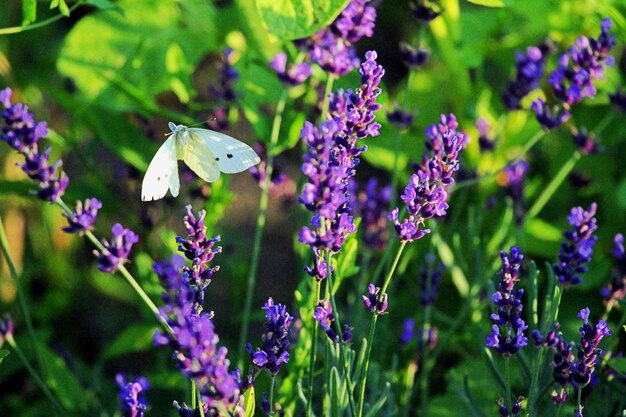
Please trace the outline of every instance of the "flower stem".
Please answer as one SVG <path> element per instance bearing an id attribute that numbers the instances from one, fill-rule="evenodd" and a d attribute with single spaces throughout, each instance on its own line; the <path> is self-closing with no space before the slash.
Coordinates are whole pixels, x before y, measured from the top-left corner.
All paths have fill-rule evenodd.
<path id="1" fill-rule="evenodd" d="M 195 380 L 191 379 L 191 408 L 194 409 L 197 407 L 197 396 Z"/>
<path id="2" fill-rule="evenodd" d="M 269 395 L 269 416 L 273 416 L 274 414 L 273 408 L 274 396 L 274 390 L 276 377 L 272 373 L 271 379 Z"/>
<path id="3" fill-rule="evenodd" d="M 509 414 L 512 415 L 512 400 L 511 395 L 510 372 L 510 357 L 506 357 L 505 360 L 505 373 L 506 395 L 506 401 L 507 407 L 509 411 Z"/>
<path id="4" fill-rule="evenodd" d="M 324 120 L 329 108 L 329 97 L 332 91 L 333 86 L 336 76 L 333 74 L 328 74 L 327 82 L 326 85 L 325 89 L 323 102 L 321 110 L 321 118 L 323 122 Z"/>
<path id="5" fill-rule="evenodd" d="M 53 406 L 53 407 L 57 413 L 65 414 L 65 410 L 53 395 L 50 391 L 47 386 L 39 376 L 26 357 L 18 346 L 14 339 L 12 335 L 8 335 L 6 339 L 8 343 L 13 349 L 16 353 L 28 371 L 35 382 L 44 393 Z"/>
<path id="6" fill-rule="evenodd" d="M 343 366 L 344 374 L 346 379 L 349 402 L 350 406 L 351 416 L 354 417 L 356 412 L 356 406 L 354 401 L 354 397 L 352 379 L 345 352 L 346 346 L 342 341 L 342 336 L 343 332 L 340 321 L 335 298 L 333 280 L 331 266 L 331 253 L 329 249 L 326 255 L 328 290 L 335 320 L 335 326 L 338 338 L 339 348 Z"/>
<path id="7" fill-rule="evenodd" d="M 286 88 L 282 93 L 277 105 L 270 138 L 270 142 L 267 148 L 267 158 L 264 183 L 261 188 L 261 194 L 259 202 L 259 207 L 253 245 L 251 262 L 247 280 L 247 289 L 245 299 L 239 340 L 238 355 L 239 366 L 241 369 L 243 365 L 244 345 L 248 336 L 251 311 L 262 241 L 262 237 L 266 221 L 267 210 L 269 202 L 269 192 L 271 185 L 271 179 L 273 171 L 274 157 L 273 150 L 278 141 L 279 134 L 288 95 Z"/>
<path id="8" fill-rule="evenodd" d="M 35 29 L 46 26 L 59 20 L 65 17 L 64 15 L 59 13 L 59 14 L 47 19 L 43 20 L 39 22 L 23 26 L 17 26 L 4 28 L 0 28 L 0 35 L 15 34 Z M 83 0 L 79 0 L 73 5 L 69 9 L 70 13 L 78 7 L 83 4 Z"/>
<path id="9" fill-rule="evenodd" d="M 311 347 L 308 376 L 308 388 L 307 407 L 306 416 L 311 417 L 312 415 L 313 382 L 315 359 L 316 357 L 317 339 L 317 334 L 318 330 L 317 321 L 311 316 L 313 328 L 312 330 Z M 314 285 L 313 310 L 316 308 L 320 297 L 321 286 L 319 281 L 316 278 Z"/>
<path id="10" fill-rule="evenodd" d="M 33 326 L 27 301 L 19 280 L 17 269 L 9 251 L 8 242 L 1 216 L 0 217 L 0 249 L 9 267 L 10 272 L 15 284 L 17 295 L 29 336 L 30 336 L 39 370 L 44 374 L 43 362 L 42 361 L 39 349 L 38 340 Z"/>
<path id="11" fill-rule="evenodd" d="M 370 323 L 369 333 L 367 341 L 366 354 L 361 375 L 358 410 L 357 417 L 362 417 L 367 376 L 369 365 L 373 341 L 375 333 L 376 325 L 378 318 L 378 314 L 372 314 L 372 319 Z M 402 253 L 407 242 L 402 241 L 397 252 L 391 267 L 386 277 L 382 288 L 380 292 L 381 295 L 385 293 L 388 286 L 394 273 Z"/>
<path id="12" fill-rule="evenodd" d="M 530 209 L 527 214 L 527 218 L 533 218 L 537 216 L 555 192 L 575 166 L 578 161 L 581 157 L 581 153 L 579 151 L 575 151 L 568 161 L 564 164 L 546 187 Z"/>

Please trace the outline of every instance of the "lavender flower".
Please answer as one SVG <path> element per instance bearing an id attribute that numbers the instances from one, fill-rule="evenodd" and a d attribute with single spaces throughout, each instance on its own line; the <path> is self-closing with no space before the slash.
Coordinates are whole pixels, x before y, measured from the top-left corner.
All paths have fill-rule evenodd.
<path id="1" fill-rule="evenodd" d="M 401 198 L 407 207 L 408 217 L 400 221 L 398 208 L 393 209 L 388 217 L 393 223 L 396 231 L 402 241 L 407 242 L 419 239 L 430 232 L 430 229 L 423 229 L 424 221 L 435 216 L 440 217 L 444 216 L 447 212 L 448 205 L 446 201 L 448 195 L 447 189 L 454 181 L 452 176 L 459 168 L 459 154 L 468 141 L 465 133 L 456 131 L 457 125 L 454 115 L 446 116 L 442 114 L 440 124 L 429 127 L 425 132 L 429 139 L 426 143 L 426 149 L 422 164 L 410 179 Z"/>
<path id="2" fill-rule="evenodd" d="M 329 301 L 324 300 L 319 302 L 318 306 L 314 310 L 313 317 L 325 331 L 330 340 L 336 342 L 340 339 L 334 329 L 335 321 L 332 305 Z M 352 327 L 347 324 L 344 324 L 344 330 L 342 334 L 342 342 L 347 343 L 351 340 L 352 334 Z"/>
<path id="3" fill-rule="evenodd" d="M 411 69 L 415 69 L 419 68 L 424 65 L 427 61 L 429 57 L 430 53 L 428 50 L 421 48 L 416 49 L 404 42 L 401 42 L 399 46 L 400 50 L 400 58 L 405 65 Z"/>
<path id="4" fill-rule="evenodd" d="M 436 258 L 431 252 L 425 255 L 426 266 L 420 265 L 419 270 L 420 300 L 421 304 L 425 307 L 430 306 L 434 303 L 442 277 L 443 272 L 445 268 L 444 264 L 440 262 L 436 267 L 435 264 Z"/>
<path id="5" fill-rule="evenodd" d="M 81 201 L 77 201 L 75 211 L 69 214 L 62 214 L 68 219 L 69 226 L 64 227 L 61 229 L 67 233 L 78 233 L 93 229 L 93 225 L 96 219 L 97 213 L 100 208 L 102 208 L 102 203 L 96 198 L 85 200 L 84 206 Z"/>
<path id="6" fill-rule="evenodd" d="M 615 248 L 611 251 L 617 262 L 617 268 L 614 273 L 612 281 L 609 284 L 602 288 L 600 293 L 606 305 L 607 304 L 623 300 L 626 294 L 626 255 L 624 247 L 624 236 L 621 234 L 616 234 L 614 238 Z"/>
<path id="7" fill-rule="evenodd" d="M 491 133 L 491 128 L 487 120 L 483 119 L 484 118 L 479 118 L 476 122 L 476 128 L 478 129 L 479 135 L 478 142 L 479 140 L 479 147 L 482 152 L 493 151 L 495 147 L 495 141 L 489 137 Z"/>
<path id="8" fill-rule="evenodd" d="M 544 65 L 545 63 L 544 56 L 540 48 L 532 46 L 527 48 L 526 53 L 516 52 L 516 75 L 515 79 L 509 81 L 506 90 L 502 93 L 502 97 L 507 108 L 513 110 L 522 108 L 521 103 L 522 99 L 532 91 L 538 87 L 539 82 L 543 76 Z"/>
<path id="9" fill-rule="evenodd" d="M 6 340 L 12 338 L 14 329 L 14 324 L 10 315 L 6 313 L 0 320 L 0 349 Z"/>
<path id="10" fill-rule="evenodd" d="M 622 112 L 626 112 L 626 93 L 624 92 L 620 89 L 618 89 L 615 93 L 607 95 L 609 96 L 610 103 L 617 109 L 617 110 Z"/>
<path id="11" fill-rule="evenodd" d="M 425 22 L 429 22 L 433 20 L 437 17 L 442 13 L 441 7 L 437 4 L 433 4 L 433 2 L 429 1 L 427 2 L 420 0 L 416 3 L 414 2 L 410 2 L 409 5 L 415 18 Z"/>
<path id="12" fill-rule="evenodd" d="M 415 336 L 415 324 L 416 322 L 414 318 L 408 318 L 404 320 L 403 325 L 403 329 L 400 340 L 401 340 L 401 344 L 406 344 L 412 340 Z"/>
<path id="13" fill-rule="evenodd" d="M 499 412 L 502 417 L 515 417 L 519 415 L 523 410 L 522 405 L 522 401 L 526 398 L 522 396 L 518 396 L 516 400 L 513 404 L 511 411 L 506 407 L 504 398 L 501 398 L 498 400 Z"/>
<path id="14" fill-rule="evenodd" d="M 391 199 L 391 186 L 386 186 L 378 187 L 378 180 L 372 177 L 366 184 L 363 190 L 358 191 L 356 201 L 353 205 L 355 214 L 362 217 L 361 229 L 363 233 L 361 238 L 366 247 L 373 250 L 381 251 L 385 249 L 388 243 L 389 235 L 386 218 L 388 210 L 388 206 Z"/>
<path id="15" fill-rule="evenodd" d="M 259 367 L 268 369 L 274 376 L 278 374 L 281 365 L 289 361 L 289 354 L 287 350 L 290 344 L 289 337 L 291 333 L 290 327 L 293 319 L 286 310 L 285 306 L 281 304 L 275 305 L 273 299 L 270 297 L 263 307 L 266 314 L 266 321 L 264 325 L 267 331 L 262 337 L 263 343 L 262 347 L 253 352 L 251 345 L 248 343 L 246 347 L 251 357 L 254 364 Z"/>
<path id="16" fill-rule="evenodd" d="M 403 130 L 409 128 L 413 123 L 415 116 L 412 114 L 403 110 L 396 105 L 394 105 L 394 110 L 387 113 L 387 118 L 388 122 L 392 124 L 396 129 Z"/>
<path id="17" fill-rule="evenodd" d="M 518 226 L 522 224 L 524 219 L 525 211 L 524 182 L 529 170 L 529 165 L 524 159 L 517 159 L 506 166 L 502 172 L 502 174 L 498 179 L 499 184 L 504 187 L 506 195 L 511 198 L 514 213 L 515 221 Z"/>
<path id="18" fill-rule="evenodd" d="M 180 274 L 176 263 L 157 263 L 154 268 L 167 292 L 164 295 L 165 306 L 159 309 L 160 317 L 167 322 L 171 329 L 171 333 L 155 333 L 154 345 L 168 345 L 173 349 L 178 368 L 183 375 L 195 381 L 201 393 L 205 415 L 226 415 L 242 415 L 243 410 L 240 404 L 242 386 L 238 369 L 230 373 L 226 347 L 218 347 L 219 338 L 214 329 L 211 314 L 203 312 L 194 299 L 193 291 L 186 276 Z M 194 411 L 183 405 L 181 415 L 194 415 Z"/>
<path id="19" fill-rule="evenodd" d="M 269 64 L 269 65 L 276 73 L 279 79 L 288 86 L 294 86 L 303 83 L 312 73 L 310 63 L 301 63 L 287 66 L 287 55 L 284 53 L 280 53 L 275 55 L 273 59 Z"/>
<path id="20" fill-rule="evenodd" d="M 418 337 L 418 341 L 417 352 L 420 356 L 427 348 L 430 352 L 437 346 L 438 338 L 438 329 L 435 327 L 421 327 L 419 328 L 417 333 Z"/>
<path id="21" fill-rule="evenodd" d="M 614 58 L 607 55 L 616 43 L 615 37 L 607 32 L 612 26 L 612 19 L 606 18 L 601 21 L 601 33 L 598 39 L 588 38 L 584 36 L 578 38 L 575 44 L 571 46 L 568 52 L 560 57 L 557 68 L 551 74 L 548 79 L 548 83 L 552 85 L 555 96 L 568 105 L 579 102 L 586 97 L 594 97 L 597 91 L 593 81 L 597 79 L 604 79 L 604 65 L 613 66 Z"/>
<path id="22" fill-rule="evenodd" d="M 102 251 L 94 250 L 94 254 L 98 257 L 99 265 L 99 270 L 105 272 L 114 272 L 122 265 L 128 262 L 128 258 L 133 244 L 137 243 L 139 240 L 139 236 L 129 229 L 125 229 L 121 224 L 117 223 L 112 227 L 112 233 L 113 237 L 110 243 L 106 240 L 101 240 L 104 247 Z"/>
<path id="23" fill-rule="evenodd" d="M 317 64 L 325 71 L 338 76 L 345 75 L 358 66 L 359 62 L 353 44 L 364 36 L 369 37 L 373 36 L 374 23 L 376 16 L 376 10 L 368 5 L 370 0 L 352 0 L 329 27 L 322 29 L 308 39 L 301 40 L 297 43 L 307 49 L 309 59 Z"/>
<path id="24" fill-rule="evenodd" d="M 317 249 L 313 247 L 313 267 L 305 266 L 304 269 L 306 273 L 320 281 L 326 279 L 328 272 L 328 266 L 324 258 L 323 254 Z M 335 270 L 331 265 L 331 273 Z"/>
<path id="25" fill-rule="evenodd" d="M 573 141 L 581 154 L 586 155 L 594 154 L 598 152 L 598 147 L 595 136 L 592 132 L 588 132 L 585 128 L 579 130 L 575 128 L 571 131 L 572 135 Z"/>
<path id="26" fill-rule="evenodd" d="M 121 405 L 120 409 L 123 417 L 143 417 L 148 405 L 145 396 L 145 391 L 150 388 L 148 381 L 145 377 L 140 377 L 131 382 L 127 382 L 125 376 L 119 373 L 116 377 L 116 381 L 120 389 L 119 397 Z"/>
<path id="27" fill-rule="evenodd" d="M 224 49 L 220 67 L 219 86 L 209 86 L 209 91 L 211 98 L 214 102 L 220 103 L 218 107 L 214 109 L 214 119 L 209 121 L 210 128 L 217 131 L 223 131 L 227 129 L 229 125 L 228 117 L 229 109 L 236 98 L 237 94 L 234 89 L 234 83 L 239 77 L 239 73 L 233 66 L 233 49 L 228 47 Z"/>
<path id="28" fill-rule="evenodd" d="M 285 205 L 295 201 L 295 182 L 285 174 L 275 160 L 271 176 L 269 194 L 271 198 L 281 200 Z M 248 169 L 248 171 L 258 183 L 261 188 L 265 186 L 267 162 L 267 150 L 264 144 L 258 142 L 252 146 L 261 159 L 260 163 Z"/>
<path id="29" fill-rule="evenodd" d="M 560 108 L 554 105 L 551 110 L 543 99 L 536 99 L 531 105 L 531 109 L 535 114 L 538 121 L 543 127 L 544 129 L 549 130 L 556 128 L 568 120 L 571 116 L 566 107 Z"/>
<path id="30" fill-rule="evenodd" d="M 186 239 L 179 236 L 175 239 L 178 245 L 178 250 L 183 253 L 186 258 L 192 261 L 192 265 L 183 267 L 183 272 L 190 282 L 194 291 L 196 302 L 202 305 L 204 298 L 204 291 L 211 281 L 214 274 L 219 270 L 219 266 L 209 267 L 209 263 L 212 261 L 216 254 L 221 253 L 222 247 L 215 247 L 215 244 L 220 241 L 220 237 L 208 238 L 206 234 L 207 229 L 204 222 L 206 214 L 205 210 L 199 211 L 197 219 L 193 214 L 191 205 L 186 205 L 187 214 L 184 218 L 184 222 L 188 235 Z"/>
<path id="31" fill-rule="evenodd" d="M 384 314 L 388 306 L 388 297 L 386 293 L 379 295 L 380 289 L 379 287 L 375 287 L 371 282 L 368 286 L 368 295 L 362 295 L 361 297 L 365 307 L 375 314 L 379 315 Z"/>
<path id="32" fill-rule="evenodd" d="M 571 210 L 570 214 L 567 218 L 568 223 L 572 226 L 572 229 L 563 233 L 564 237 L 568 240 L 561 242 L 561 250 L 559 254 L 559 262 L 553 265 L 553 270 L 561 285 L 565 286 L 576 285 L 582 282 L 580 275 L 587 271 L 586 265 L 591 259 L 593 252 L 593 247 L 598 237 L 592 235 L 597 228 L 596 220 L 594 216 L 596 212 L 596 204 L 592 203 L 586 211 L 581 207 L 576 207 Z"/>
<path id="33" fill-rule="evenodd" d="M 610 329 L 604 320 L 599 320 L 594 327 L 588 322 L 590 311 L 587 307 L 578 313 L 578 317 L 583 320 L 583 325 L 580 329 L 581 341 L 577 346 L 578 352 L 577 360 L 572 366 L 572 380 L 578 388 L 582 388 L 589 384 L 594 370 L 597 357 L 602 353 L 599 346 L 603 338 L 611 334 Z"/>
<path id="34" fill-rule="evenodd" d="M 514 290 L 514 285 L 519 279 L 519 269 L 524 256 L 518 247 L 512 246 L 508 255 L 505 251 L 500 252 L 503 266 L 501 270 L 502 280 L 498 285 L 498 291 L 493 294 L 492 299 L 498 311 L 490 316 L 493 321 L 492 332 L 487 338 L 486 345 L 492 348 L 505 357 L 509 357 L 516 353 L 519 349 L 527 345 L 527 339 L 524 332 L 528 327 L 523 320 L 521 314 L 523 307 L 522 303 L 523 289 Z"/>
<path id="35" fill-rule="evenodd" d="M 10 99 L 13 91 L 8 87 L 0 91 L 0 102 L 5 109 L 1 116 L 4 120 L 4 125 L 0 130 L 0 139 L 24 156 L 25 162 L 19 165 L 28 176 L 39 184 L 40 190 L 36 193 L 40 199 L 54 203 L 58 202 L 69 184 L 69 178 L 61 169 L 62 161 L 57 161 L 51 164 L 48 163 L 51 149 L 49 148 L 41 154 L 38 145 L 39 140 L 47 135 L 47 126 L 45 122 L 35 123 L 34 117 L 26 105 L 20 103 L 11 105 Z"/>

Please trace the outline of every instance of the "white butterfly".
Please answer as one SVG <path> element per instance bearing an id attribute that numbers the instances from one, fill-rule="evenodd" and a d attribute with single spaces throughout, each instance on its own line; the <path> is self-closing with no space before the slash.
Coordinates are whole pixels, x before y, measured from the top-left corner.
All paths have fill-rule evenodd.
<path id="1" fill-rule="evenodd" d="M 220 173 L 236 173 L 241 172 L 259 163 L 260 159 L 256 152 L 248 145 L 227 135 L 212 130 L 197 128 L 190 128 L 184 125 L 179 125 L 169 122 L 170 136 L 158 150 L 149 165 L 142 184 L 142 201 L 156 200 L 165 196 L 168 189 L 175 198 L 178 194 L 180 187 L 177 160 L 182 159 L 199 177 L 208 182 L 214 182 L 220 177 Z"/>

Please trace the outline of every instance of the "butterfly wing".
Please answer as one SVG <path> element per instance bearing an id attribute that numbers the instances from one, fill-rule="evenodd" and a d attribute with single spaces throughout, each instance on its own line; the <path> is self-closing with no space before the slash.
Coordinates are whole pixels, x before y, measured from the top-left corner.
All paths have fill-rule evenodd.
<path id="1" fill-rule="evenodd" d="M 220 178 L 220 170 L 215 158 L 209 147 L 196 135 L 189 134 L 190 136 L 186 146 L 182 144 L 182 158 L 187 165 L 201 178 L 207 182 L 213 182 Z"/>
<path id="2" fill-rule="evenodd" d="M 236 173 L 241 172 L 259 163 L 260 159 L 256 152 L 248 145 L 236 139 L 221 133 L 207 129 L 193 128 L 189 128 L 191 138 L 190 142 L 201 141 L 211 152 L 221 172 L 228 173 Z"/>
<path id="3" fill-rule="evenodd" d="M 178 172 L 175 139 L 174 135 L 171 135 L 158 150 L 149 165 L 142 183 L 142 201 L 148 201 L 157 200 L 164 197 L 168 189 L 175 198 L 178 195 L 180 186 Z"/>

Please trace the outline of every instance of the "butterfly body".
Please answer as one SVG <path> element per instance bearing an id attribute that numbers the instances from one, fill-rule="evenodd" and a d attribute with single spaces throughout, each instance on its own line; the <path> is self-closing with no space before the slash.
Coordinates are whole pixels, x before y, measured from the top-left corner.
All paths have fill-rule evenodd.
<path id="1" fill-rule="evenodd" d="M 208 182 L 213 182 L 220 178 L 221 173 L 234 173 L 241 172 L 259 163 L 261 159 L 252 148 L 243 142 L 221 133 L 206 129 L 196 128 L 190 128 L 184 125 L 177 125 L 171 122 L 168 125 L 171 131 L 169 137 L 159 149 L 148 166 L 142 185 L 142 201 L 156 200 L 164 197 L 169 189 L 174 198 L 178 195 L 180 188 L 177 160 L 182 160 L 201 178 Z"/>

